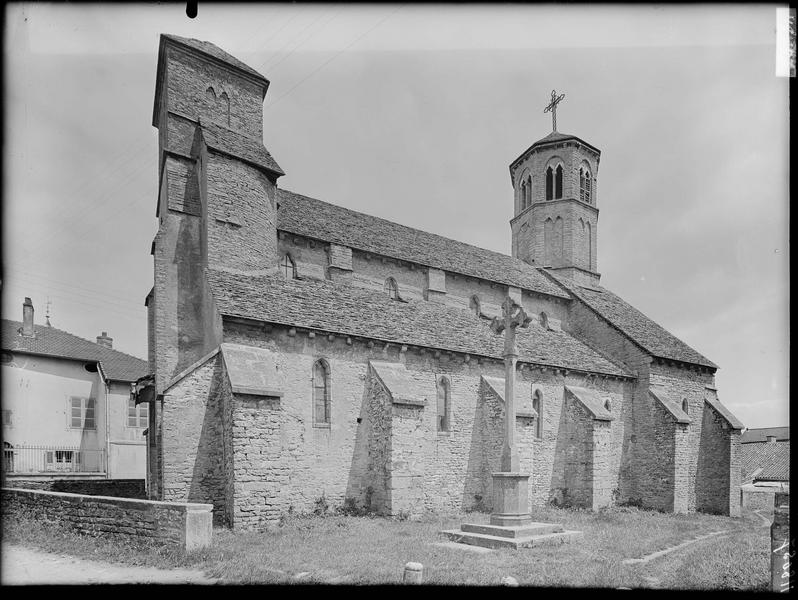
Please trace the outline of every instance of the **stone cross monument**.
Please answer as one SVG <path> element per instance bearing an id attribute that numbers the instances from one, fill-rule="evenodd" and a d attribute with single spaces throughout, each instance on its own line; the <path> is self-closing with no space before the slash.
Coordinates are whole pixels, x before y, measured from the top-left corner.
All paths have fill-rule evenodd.
<path id="1" fill-rule="evenodd" d="M 521 474 L 517 447 L 515 441 L 516 414 L 515 407 L 515 384 L 517 355 L 516 342 L 516 327 L 528 327 L 530 320 L 523 308 L 508 296 L 502 305 L 502 317 L 495 317 L 491 324 L 491 329 L 498 334 L 504 333 L 505 399 L 504 437 L 501 461 L 501 471 L 493 474 L 494 508 L 490 521 L 492 525 L 511 526 L 522 526 L 531 522 L 527 507 L 528 499 L 528 474 Z"/>
<path id="2" fill-rule="evenodd" d="M 494 318 L 491 323 L 492 332 L 504 335 L 505 393 L 504 437 L 500 471 L 492 474 L 493 492 L 493 509 L 489 524 L 479 523 L 464 523 L 459 530 L 449 530 L 440 532 L 454 542 L 493 548 L 505 547 L 517 549 L 547 544 L 557 544 L 568 542 L 581 535 L 581 532 L 564 530 L 562 524 L 533 522 L 528 509 L 529 497 L 529 474 L 521 474 L 518 452 L 515 442 L 516 415 L 514 394 L 517 357 L 515 337 L 517 327 L 527 327 L 530 320 L 523 308 L 508 296 L 502 305 L 502 316 Z"/>
<path id="3" fill-rule="evenodd" d="M 500 334 L 504 331 L 504 347 L 503 356 L 505 367 L 505 407 L 504 440 L 501 461 L 501 472 L 519 472 L 519 460 L 517 448 L 515 442 L 515 399 L 514 395 L 517 355 L 515 336 L 517 327 L 527 327 L 531 319 L 527 315 L 523 308 L 515 302 L 508 295 L 502 305 L 502 317 L 494 317 L 491 323 L 491 328 L 494 333 Z"/>

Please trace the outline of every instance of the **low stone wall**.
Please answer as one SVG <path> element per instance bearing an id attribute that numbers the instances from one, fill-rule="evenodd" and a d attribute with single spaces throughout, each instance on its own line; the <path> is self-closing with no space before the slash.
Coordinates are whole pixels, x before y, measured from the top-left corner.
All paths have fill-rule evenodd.
<path id="1" fill-rule="evenodd" d="M 90 535 L 140 539 L 149 538 L 165 544 L 176 545 L 187 551 L 194 550 L 210 546 L 212 530 L 212 505 L 206 504 L 164 502 L 24 489 L 2 488 L 2 512 L 4 516 L 12 516 L 17 513 L 27 513 L 39 520 L 68 527 L 80 533 Z"/>
<path id="2" fill-rule="evenodd" d="M 95 480 L 85 479 L 18 479 L 8 477 L 4 483 L 4 487 L 19 489 L 30 489 L 96 496 L 103 496 L 138 499 L 146 499 L 145 479 L 120 479 L 116 480 L 110 479 Z"/>

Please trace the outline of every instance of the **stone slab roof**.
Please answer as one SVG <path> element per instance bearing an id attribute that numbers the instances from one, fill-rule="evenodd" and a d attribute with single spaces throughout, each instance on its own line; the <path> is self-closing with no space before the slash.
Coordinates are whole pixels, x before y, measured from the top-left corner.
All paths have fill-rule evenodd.
<path id="1" fill-rule="evenodd" d="M 732 429 L 739 430 L 745 429 L 743 423 L 738 420 L 728 408 L 715 398 L 705 397 L 704 399 L 706 403 L 710 405 L 720 416 L 724 418 Z"/>
<path id="2" fill-rule="evenodd" d="M 259 276 L 245 275 L 208 269 L 207 277 L 219 311 L 223 315 L 357 336 L 390 342 L 497 358 L 502 358 L 503 339 L 491 332 L 488 320 L 477 318 L 472 312 L 428 301 L 397 301 L 371 291 L 352 286 L 312 280 L 286 280 L 281 275 Z M 545 331 L 540 327 L 532 325 L 525 329 L 518 329 L 519 361 L 555 367 L 630 377 L 629 373 L 563 331 Z"/>
<path id="3" fill-rule="evenodd" d="M 671 415 L 677 423 L 689 424 L 691 420 L 688 414 L 683 411 L 679 402 L 679 401 L 668 394 L 663 387 L 657 386 L 651 386 L 649 389 L 649 393 L 655 401 L 659 402 Z"/>
<path id="4" fill-rule="evenodd" d="M 740 455 L 741 467 L 741 477 L 743 482 L 753 481 L 784 481 L 789 482 L 790 448 L 790 441 L 748 443 L 741 445 Z"/>
<path id="5" fill-rule="evenodd" d="M 261 142 L 206 119 L 200 119 L 199 121 L 205 143 L 209 148 L 240 159 L 273 173 L 279 177 L 285 174 Z"/>
<path id="6" fill-rule="evenodd" d="M 238 344 L 222 343 L 220 347 L 228 377 L 233 393 L 266 396 L 283 396 L 276 383 L 276 366 L 274 353 L 264 349 Z"/>
<path id="7" fill-rule="evenodd" d="M 740 442 L 743 443 L 766 442 L 768 437 L 771 436 L 776 437 L 776 441 L 789 441 L 789 427 L 773 427 L 771 428 L 766 428 L 748 429 L 741 435 Z"/>
<path id="8" fill-rule="evenodd" d="M 192 38 L 186 38 L 172 34 L 161 34 L 161 37 L 193 49 L 230 65 L 263 82 L 268 85 L 268 80 L 261 74 L 257 71 L 212 43 Z"/>
<path id="9" fill-rule="evenodd" d="M 548 270 L 541 269 L 594 311 L 638 345 L 645 351 L 655 357 L 695 364 L 717 369 L 715 364 L 680 340 L 645 315 L 602 286 L 589 287 L 581 286 L 563 276 Z"/>
<path id="10" fill-rule="evenodd" d="M 517 377 L 515 384 L 516 408 L 516 416 L 529 417 L 537 417 L 538 413 L 533 409 L 531 396 L 532 392 L 530 383 L 523 380 Z M 505 379 L 501 378 L 483 375 L 481 378 L 503 404 L 505 400 Z"/>
<path id="11" fill-rule="evenodd" d="M 287 232 L 338 244 L 356 249 L 448 271 L 554 296 L 568 298 L 566 294 L 533 267 L 519 259 L 351 210 L 285 190 L 278 190 L 277 228 Z"/>
<path id="12" fill-rule="evenodd" d="M 34 325 L 34 337 L 25 337 L 19 334 L 23 322 L 2 319 L 2 349 L 8 351 L 94 362 L 99 362 L 106 378 L 118 381 L 133 382 L 149 373 L 149 367 L 146 361 L 90 341 L 53 327 Z"/>
<path id="13" fill-rule="evenodd" d="M 575 397 L 587 410 L 595 420 L 610 421 L 614 419 L 610 411 L 607 410 L 604 405 L 605 400 L 604 396 L 610 397 L 606 394 L 603 394 L 598 390 L 574 386 L 565 386 L 565 390 Z"/>
<path id="14" fill-rule="evenodd" d="M 379 361 L 368 361 L 380 381 L 391 396 L 394 403 L 401 404 L 424 405 L 428 404 L 429 389 L 425 389 L 406 368 L 404 364 Z"/>

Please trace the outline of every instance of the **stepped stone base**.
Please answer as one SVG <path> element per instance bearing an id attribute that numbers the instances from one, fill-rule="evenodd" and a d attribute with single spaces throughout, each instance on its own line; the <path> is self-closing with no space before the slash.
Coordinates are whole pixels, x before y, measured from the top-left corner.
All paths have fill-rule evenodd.
<path id="1" fill-rule="evenodd" d="M 448 530 L 439 532 L 454 542 L 490 548 L 511 548 L 515 549 L 567 543 L 582 536 L 582 531 L 566 531 L 561 524 L 531 522 L 521 526 L 503 526 L 488 524 L 463 524 L 460 530 Z"/>

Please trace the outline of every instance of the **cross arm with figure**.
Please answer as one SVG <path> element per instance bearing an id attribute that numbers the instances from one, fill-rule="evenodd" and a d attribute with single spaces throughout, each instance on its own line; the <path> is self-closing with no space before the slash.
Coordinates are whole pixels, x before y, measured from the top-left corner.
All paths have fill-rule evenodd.
<path id="1" fill-rule="evenodd" d="M 502 304 L 502 317 L 494 317 L 491 323 L 491 328 L 494 333 L 498 334 L 505 333 L 504 338 L 504 356 L 517 356 L 515 340 L 516 328 L 519 326 L 526 328 L 531 320 L 523 308 L 508 296 Z"/>

